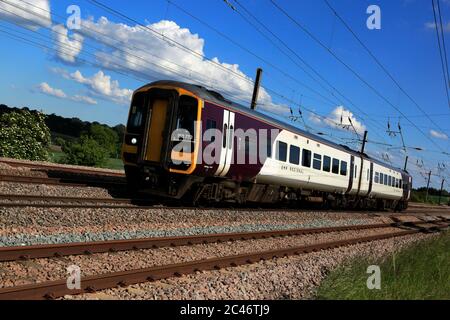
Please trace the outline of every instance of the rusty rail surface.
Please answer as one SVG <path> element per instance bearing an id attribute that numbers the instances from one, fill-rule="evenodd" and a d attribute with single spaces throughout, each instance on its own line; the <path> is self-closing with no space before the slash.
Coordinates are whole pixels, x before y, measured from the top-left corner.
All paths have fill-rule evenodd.
<path id="1" fill-rule="evenodd" d="M 341 232 L 346 231 L 396 227 L 400 226 L 400 223 L 381 223 L 377 224 L 341 226 L 314 228 L 305 228 L 282 230 L 255 232 L 231 233 L 227 233 L 187 236 L 163 237 L 143 238 L 135 239 L 86 242 L 35 245 L 29 246 L 0 247 L 0 262 L 27 259 L 55 257 L 74 255 L 121 251 L 143 249 L 151 249 L 163 247 L 169 247 L 232 241 L 255 239 L 261 239 L 274 237 L 293 236 L 322 233 Z"/>
<path id="2" fill-rule="evenodd" d="M 124 286 L 167 278 L 175 276 L 180 276 L 184 274 L 191 274 L 201 270 L 210 270 L 231 267 L 258 262 L 264 260 L 308 253 L 316 251 L 325 250 L 368 242 L 413 234 L 420 232 L 422 230 L 407 230 L 403 231 L 336 241 L 319 243 L 317 244 L 272 250 L 213 258 L 146 268 L 88 276 L 81 279 L 81 288 L 72 290 L 68 289 L 66 279 L 12 287 L 8 287 L 0 289 L 0 300 L 51 299 L 69 295 L 87 293 L 118 286 Z"/>
<path id="3" fill-rule="evenodd" d="M 185 236 L 142 238 L 133 239 L 67 243 L 55 244 L 46 244 L 26 246 L 14 246 L 0 247 L 0 262 L 42 258 L 58 257 L 72 255 L 90 254 L 108 252 L 114 252 L 131 250 L 152 249 L 164 247 L 171 247 L 200 244 L 256 239 L 264 239 L 269 238 L 324 233 L 386 228 L 391 227 L 415 228 L 422 231 L 435 231 L 447 226 L 449 219 L 442 219 L 431 222 L 410 222 L 412 221 L 358 225 L 337 226 L 316 228 L 304 228 L 255 232 L 220 233 L 216 234 Z M 423 225 L 429 225 L 424 228 Z"/>
<path id="4" fill-rule="evenodd" d="M 71 186 L 80 187 L 84 187 L 93 185 L 98 186 L 116 186 L 126 186 L 126 181 L 116 181 L 104 179 L 98 179 L 102 176 L 93 177 L 93 176 L 88 177 L 84 176 L 72 177 L 42 177 L 28 176 L 8 175 L 0 174 L 0 181 L 27 184 L 35 184 L 58 185 Z M 107 178 L 116 178 L 114 177 L 108 176 Z M 101 177 L 105 179 L 105 176 Z"/>
<path id="5" fill-rule="evenodd" d="M 9 194 L 0 194 L 0 200 L 5 200 L 10 202 L 0 202 L 0 207 L 29 207 L 52 208 L 56 207 L 65 208 L 103 208 L 112 209 L 110 208 L 119 209 L 151 209 L 158 208 L 153 205 L 142 205 L 152 203 L 152 201 L 148 199 L 130 198 L 104 198 L 72 197 L 49 196 L 35 195 Z M 113 205 L 107 205 L 109 204 L 115 204 Z"/>
<path id="6" fill-rule="evenodd" d="M 117 177 L 125 177 L 125 174 L 120 172 L 105 171 L 101 170 L 72 167 L 57 166 L 48 164 L 29 163 L 31 162 L 16 161 L 5 159 L 0 159 L 0 163 L 3 163 L 15 167 L 24 167 L 38 169 L 57 171 L 61 172 L 76 173 L 74 174 L 80 173 L 96 175 L 110 176 Z"/>
<path id="7" fill-rule="evenodd" d="M 0 175 L 0 181 L 5 182 L 10 182 L 28 184 L 40 184 L 55 185 L 59 185 L 63 184 L 67 186 L 72 186 L 83 187 L 87 185 L 83 184 L 71 183 L 66 183 L 62 182 L 60 178 L 37 177 L 28 176 L 6 175 L 2 175 L 4 174 Z"/>

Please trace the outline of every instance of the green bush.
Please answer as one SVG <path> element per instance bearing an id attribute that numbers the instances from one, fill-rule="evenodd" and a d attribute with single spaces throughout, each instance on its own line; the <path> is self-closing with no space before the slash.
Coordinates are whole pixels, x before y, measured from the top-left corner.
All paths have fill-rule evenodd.
<path id="1" fill-rule="evenodd" d="M 95 166 L 104 166 L 106 163 L 109 156 L 109 152 L 101 145 L 94 139 L 84 134 L 77 142 L 66 143 L 63 148 L 65 155 L 63 162 L 70 164 L 76 165 Z"/>
<path id="2" fill-rule="evenodd" d="M 50 132 L 45 123 L 45 115 L 41 113 L 32 113 L 26 110 L 2 114 L 0 117 L 0 156 L 20 159 L 37 160 L 43 161 L 48 160 L 48 148 L 50 144 Z"/>
<path id="3" fill-rule="evenodd" d="M 64 146 L 66 142 L 63 138 L 59 137 L 57 137 L 54 139 L 54 143 L 55 145 L 63 147 Z"/>
<path id="4" fill-rule="evenodd" d="M 89 137 L 93 139 L 99 143 L 108 153 L 112 157 L 116 157 L 118 153 L 117 146 L 119 139 L 118 134 L 112 129 L 108 127 L 97 124 L 93 124 L 90 128 L 88 133 Z"/>

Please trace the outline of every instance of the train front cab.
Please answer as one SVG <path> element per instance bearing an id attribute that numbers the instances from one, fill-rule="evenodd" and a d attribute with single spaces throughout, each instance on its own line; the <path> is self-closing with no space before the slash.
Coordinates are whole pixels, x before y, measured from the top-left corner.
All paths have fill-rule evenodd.
<path id="1" fill-rule="evenodd" d="M 164 86 L 149 86 L 137 90 L 133 95 L 122 150 L 122 157 L 129 186 L 133 189 L 178 198 L 195 182 L 191 175 L 196 170 L 201 130 L 200 126 L 203 101 L 192 93 L 181 88 Z M 180 142 L 185 147 L 180 151 Z"/>

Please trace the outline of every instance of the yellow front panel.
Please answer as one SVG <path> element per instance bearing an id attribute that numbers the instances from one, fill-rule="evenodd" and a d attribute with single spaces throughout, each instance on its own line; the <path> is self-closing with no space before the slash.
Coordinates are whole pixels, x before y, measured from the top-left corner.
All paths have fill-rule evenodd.
<path id="1" fill-rule="evenodd" d="M 152 108 L 150 125 L 148 141 L 145 160 L 158 162 L 160 161 L 163 141 L 163 133 L 166 121 L 166 117 L 168 104 L 168 100 L 155 100 Z"/>

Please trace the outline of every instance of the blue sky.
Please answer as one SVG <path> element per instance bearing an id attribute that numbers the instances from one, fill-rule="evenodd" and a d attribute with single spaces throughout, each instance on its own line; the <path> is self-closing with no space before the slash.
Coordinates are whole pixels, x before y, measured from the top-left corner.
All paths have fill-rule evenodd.
<path id="1" fill-rule="evenodd" d="M 450 111 L 446 98 L 435 30 L 429 26 L 434 21 L 431 1 L 413 0 L 375 1 L 328 0 L 401 85 L 432 119 L 432 124 L 382 71 L 331 12 L 323 0 L 275 0 L 280 5 L 388 99 L 420 129 L 421 133 L 394 109 L 376 95 L 328 53 L 291 22 L 267 0 L 228 0 L 238 11 L 234 11 L 222 0 L 204 0 L 100 1 L 159 32 L 160 36 L 172 39 L 209 58 L 217 58 L 216 64 L 201 59 L 159 39 L 150 32 L 97 7 L 91 1 L 1 0 L 0 5 L 0 71 L 0 102 L 12 106 L 25 106 L 65 116 L 112 124 L 125 123 L 131 91 L 154 79 L 191 79 L 225 93 L 242 102 L 248 101 L 253 77 L 257 67 L 264 68 L 261 109 L 286 121 L 291 106 L 297 112 L 298 107 L 271 92 L 275 91 L 302 105 L 304 120 L 311 130 L 325 132 L 331 140 L 356 138 L 354 132 L 338 129 L 332 119 L 339 122 L 342 114 L 346 123 L 349 115 L 358 132 L 369 131 L 369 140 L 400 146 L 401 138 L 387 136 L 386 129 L 388 117 L 394 129 L 401 122 L 406 146 L 422 147 L 425 151 L 408 150 L 417 187 L 425 181 L 418 171 L 433 170 L 434 174 L 449 177 L 449 169 L 438 171 L 438 162 L 450 169 L 449 154 Z M 302 64 L 290 53 L 292 61 L 252 27 L 239 14 L 246 14 L 239 2 L 330 83 L 354 103 L 333 96 L 329 87 L 320 81 L 314 81 L 296 64 Z M 181 7 L 307 86 L 302 86 L 233 44 L 176 7 Z M 370 154 L 380 158 L 386 153 L 394 164 L 401 166 L 405 155 L 397 149 L 388 150 L 379 144 L 369 143 L 367 149 Z M 67 30 L 67 25 L 61 25 L 68 17 L 66 10 L 69 5 L 79 5 L 82 21 L 80 30 Z M 377 4 L 381 10 L 381 30 L 369 30 L 366 26 L 367 6 Z M 440 0 L 446 38 L 450 30 L 450 1 Z M 37 48 L 10 38 L 4 32 L 46 45 L 49 49 Z M 437 187 L 441 179 L 433 175 L 432 184 Z M 177 72 L 171 72 L 156 66 L 162 64 Z M 319 118 L 308 110 L 328 118 Z M 276 39 L 272 40 L 286 51 Z"/>

